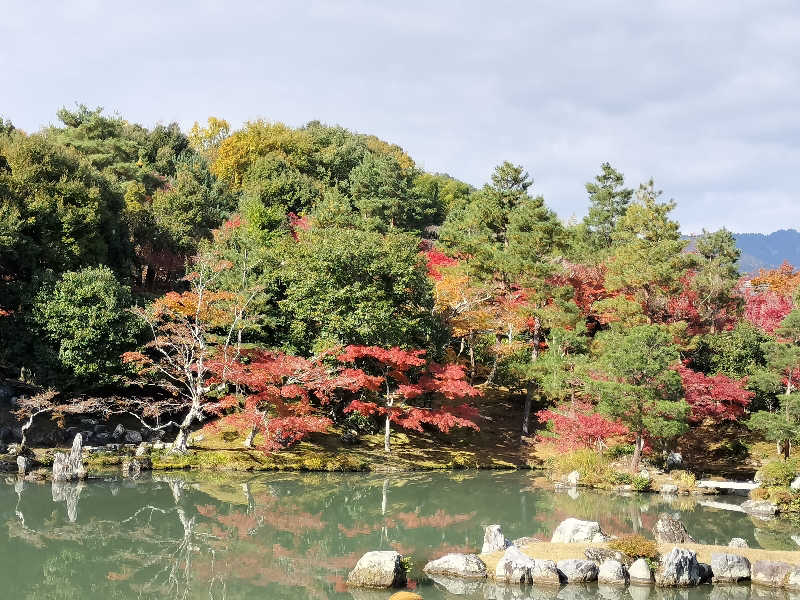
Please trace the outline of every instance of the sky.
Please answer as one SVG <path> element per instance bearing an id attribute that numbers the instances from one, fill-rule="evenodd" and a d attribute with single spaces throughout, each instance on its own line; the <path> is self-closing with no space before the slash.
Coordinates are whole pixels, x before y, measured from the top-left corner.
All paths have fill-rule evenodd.
<path id="1" fill-rule="evenodd" d="M 0 0 L 0 113 L 29 133 L 56 121 L 56 109 L 80 102 L 146 125 L 176 121 L 185 128 L 212 115 L 226 119 L 236 128 L 249 119 L 262 118 L 298 126 L 315 119 L 376 135 L 401 146 L 426 170 L 446 173 L 480 187 L 495 166 L 505 159 L 524 166 L 534 179 L 534 189 L 565 219 L 585 215 L 587 199 L 584 187 L 606 160 L 623 172 L 631 188 L 653 177 L 657 188 L 679 203 L 675 213 L 685 234 L 724 226 L 736 232 L 766 232 L 800 225 L 800 194 L 795 183 L 800 169 L 800 4 L 794 0 L 681 1 L 415 1 L 168 1 L 106 2 L 98 0 L 24 2 Z"/>

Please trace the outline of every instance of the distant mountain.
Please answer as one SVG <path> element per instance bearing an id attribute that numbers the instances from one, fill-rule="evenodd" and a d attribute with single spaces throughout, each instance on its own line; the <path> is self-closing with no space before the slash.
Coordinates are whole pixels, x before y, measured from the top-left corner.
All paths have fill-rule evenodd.
<path id="1" fill-rule="evenodd" d="M 777 268 L 786 260 L 795 267 L 800 267 L 800 232 L 793 229 L 782 229 L 769 234 L 751 233 L 734 233 L 737 245 L 741 252 L 739 266 L 741 273 L 749 273 L 757 271 L 762 268 Z"/>

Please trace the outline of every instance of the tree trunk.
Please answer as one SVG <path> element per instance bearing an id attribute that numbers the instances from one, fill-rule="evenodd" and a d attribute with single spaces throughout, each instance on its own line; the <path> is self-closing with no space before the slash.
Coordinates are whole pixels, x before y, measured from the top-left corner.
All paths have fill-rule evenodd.
<path id="1" fill-rule="evenodd" d="M 384 444 L 384 449 L 386 453 L 390 453 L 391 448 L 390 445 L 390 417 L 387 412 L 385 419 Z"/>
<path id="2" fill-rule="evenodd" d="M 527 437 L 530 433 L 529 426 L 530 414 L 532 406 L 534 393 L 534 388 L 533 384 L 529 384 L 526 389 L 526 395 L 524 405 L 522 420 L 522 432 Z"/>
<path id="3" fill-rule="evenodd" d="M 491 385 L 496 374 L 498 365 L 498 357 L 496 353 L 495 353 L 491 370 L 487 378 L 486 384 Z"/>
<path id="4" fill-rule="evenodd" d="M 634 451 L 631 462 L 631 470 L 633 473 L 637 473 L 639 469 L 639 465 L 641 460 L 641 454 L 643 446 L 643 439 L 640 433 L 637 433 L 636 435 Z"/>
<path id="5" fill-rule="evenodd" d="M 184 454 L 188 451 L 188 441 L 189 429 L 194 423 L 201 416 L 200 409 L 199 399 L 195 399 L 189 411 L 179 426 L 179 431 L 173 443 L 172 452 Z"/>
<path id="6" fill-rule="evenodd" d="M 253 426 L 247 436 L 242 445 L 246 448 L 252 448 L 253 446 L 254 439 L 258 431 L 258 426 Z"/>

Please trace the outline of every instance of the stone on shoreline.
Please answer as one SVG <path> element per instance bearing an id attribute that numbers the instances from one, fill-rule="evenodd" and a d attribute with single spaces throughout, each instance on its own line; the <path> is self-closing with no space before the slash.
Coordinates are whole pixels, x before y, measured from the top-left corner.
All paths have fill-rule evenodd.
<path id="1" fill-rule="evenodd" d="M 511 541 L 504 536 L 501 525 L 497 524 L 486 526 L 484 534 L 484 539 L 481 554 L 485 554 L 506 549 L 512 545 Z"/>
<path id="2" fill-rule="evenodd" d="M 660 488 L 660 494 L 670 495 L 677 494 L 678 490 L 678 486 L 674 484 L 663 484 Z"/>
<path id="3" fill-rule="evenodd" d="M 621 552 L 607 548 L 597 547 L 588 547 L 584 550 L 584 554 L 587 559 L 596 563 L 600 564 L 607 560 L 614 560 L 620 562 L 627 567 L 634 562 L 632 558 Z"/>
<path id="4" fill-rule="evenodd" d="M 736 554 L 720 553 L 713 553 L 711 560 L 711 567 L 713 574 L 713 583 L 728 583 L 737 582 L 749 579 L 751 575 L 751 565 L 747 558 Z"/>
<path id="5" fill-rule="evenodd" d="M 599 568 L 596 563 L 588 560 L 580 559 L 566 559 L 558 561 L 556 567 L 564 575 L 567 583 L 586 583 L 593 582 L 597 580 Z"/>
<path id="6" fill-rule="evenodd" d="M 674 587 L 695 586 L 699 584 L 701 580 L 701 569 L 695 552 L 687 549 L 675 547 L 666 556 L 662 557 L 661 565 L 655 576 L 656 585 L 662 587 Z"/>
<path id="7" fill-rule="evenodd" d="M 498 582 L 502 582 L 519 584 L 532 583 L 531 571 L 535 566 L 535 561 L 523 553 L 514 546 L 510 546 L 505 552 L 503 556 L 498 563 L 495 570 L 495 577 Z"/>
<path id="8" fill-rule="evenodd" d="M 346 582 L 348 586 L 374 588 L 384 588 L 401 587 L 406 584 L 406 574 L 401 555 L 395 551 L 371 551 L 363 555 L 349 574 Z"/>
<path id="9" fill-rule="evenodd" d="M 530 575 L 532 583 L 538 585 L 547 585 L 558 586 L 566 579 L 557 567 L 556 562 L 552 560 L 534 559 L 534 564 L 531 568 Z"/>
<path id="10" fill-rule="evenodd" d="M 661 513 L 652 531 L 656 542 L 681 543 L 694 543 L 695 541 L 688 533 L 685 527 L 681 521 L 672 517 L 666 513 Z"/>
<path id="11" fill-rule="evenodd" d="M 148 471 L 152 470 L 152 460 L 148 457 L 143 456 L 134 458 L 126 457 L 123 461 L 121 467 L 123 477 L 128 478 L 138 478 L 143 471 Z"/>
<path id="12" fill-rule="evenodd" d="M 475 554 L 463 554 L 451 553 L 429 562 L 424 566 L 423 571 L 429 575 L 438 575 L 448 577 L 456 577 L 470 579 L 485 579 L 487 576 L 487 571 L 485 563 Z"/>
<path id="13" fill-rule="evenodd" d="M 608 541 L 612 538 L 605 534 L 598 523 L 594 521 L 584 521 L 574 518 L 568 518 L 560 523 L 552 536 L 551 543 L 565 543 L 592 542 L 596 543 Z"/>
<path id="14" fill-rule="evenodd" d="M 86 479 L 87 473 L 83 462 L 82 453 L 83 441 L 80 432 L 75 437 L 69 454 L 59 452 L 55 454 L 54 458 L 52 475 L 53 481 L 59 482 Z"/>
<path id="15" fill-rule="evenodd" d="M 621 562 L 611 559 L 602 562 L 599 567 L 597 580 L 599 584 L 616 585 L 624 585 L 628 583 L 629 579 L 627 568 Z"/>
<path id="16" fill-rule="evenodd" d="M 653 579 L 653 574 L 649 564 L 644 558 L 639 558 L 632 563 L 628 569 L 629 578 L 631 584 L 643 584 L 648 585 L 652 583 Z"/>

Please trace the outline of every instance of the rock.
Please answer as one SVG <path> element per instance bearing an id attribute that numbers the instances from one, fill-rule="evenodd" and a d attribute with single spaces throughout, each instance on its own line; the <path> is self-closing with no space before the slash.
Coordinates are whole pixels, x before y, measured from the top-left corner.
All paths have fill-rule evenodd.
<path id="1" fill-rule="evenodd" d="M 552 543 L 603 542 L 612 539 L 601 530 L 599 523 L 592 521 L 584 521 L 574 518 L 568 518 L 559 524 L 554 533 L 551 540 Z"/>
<path id="2" fill-rule="evenodd" d="M 448 577 L 455 577 L 473 579 L 483 579 L 487 577 L 487 572 L 485 563 L 475 554 L 460 554 L 452 553 L 427 563 L 422 571 L 429 575 L 440 575 Z"/>
<path id="3" fill-rule="evenodd" d="M 629 578 L 631 584 L 643 584 L 648 585 L 652 583 L 653 579 L 652 571 L 647 561 L 643 558 L 639 558 L 632 563 L 628 569 Z"/>
<path id="4" fill-rule="evenodd" d="M 148 455 L 152 447 L 152 444 L 142 442 L 136 449 L 135 454 L 136 457 L 142 457 Z"/>
<path id="5" fill-rule="evenodd" d="M 100 422 L 96 419 L 90 418 L 81 418 L 80 420 L 80 424 L 85 427 L 92 428 L 98 425 L 99 423 Z"/>
<path id="6" fill-rule="evenodd" d="M 796 565 L 789 574 L 786 587 L 790 590 L 796 591 L 800 590 L 800 569 Z"/>
<path id="7" fill-rule="evenodd" d="M 663 484 L 660 488 L 660 493 L 669 495 L 672 494 L 676 494 L 678 491 L 678 486 L 673 484 Z"/>
<path id="8" fill-rule="evenodd" d="M 789 577 L 794 568 L 788 563 L 776 561 L 758 560 L 753 563 L 751 569 L 751 580 L 753 584 L 771 587 L 785 587 L 788 583 Z"/>
<path id="9" fill-rule="evenodd" d="M 564 576 L 567 583 L 587 583 L 596 581 L 598 576 L 598 565 L 594 562 L 588 560 L 578 559 L 566 559 L 557 562 L 557 568 Z"/>
<path id="10" fill-rule="evenodd" d="M 694 543 L 695 541 L 688 533 L 685 527 L 680 520 L 675 519 L 666 513 L 661 513 L 656 523 L 653 528 L 653 533 L 654 537 L 657 542 L 682 543 Z"/>
<path id="11" fill-rule="evenodd" d="M 666 461 L 666 466 L 667 470 L 669 470 L 681 467 L 683 464 L 682 454 L 678 452 L 672 452 L 668 454 Z"/>
<path id="12" fill-rule="evenodd" d="M 514 546 L 509 546 L 496 566 L 495 575 L 497 581 L 501 582 L 523 584 L 532 582 L 531 571 L 535 565 L 535 561 L 523 553 Z"/>
<path id="13" fill-rule="evenodd" d="M 395 551 L 371 551 L 362 556 L 347 577 L 347 585 L 355 587 L 382 588 L 400 587 L 406 585 L 406 574 L 401 555 Z"/>
<path id="14" fill-rule="evenodd" d="M 694 586 L 699 584 L 701 580 L 701 570 L 697 560 L 696 553 L 690 550 L 675 547 L 667 555 L 662 558 L 660 567 L 655 576 L 656 585 L 662 587 L 673 587 Z"/>
<path id="15" fill-rule="evenodd" d="M 32 466 L 31 461 L 28 457 L 24 456 L 17 456 L 16 462 L 18 471 L 19 474 L 24 476 L 29 472 Z"/>
<path id="16" fill-rule="evenodd" d="M 766 500 L 747 500 L 740 505 L 743 510 L 747 513 L 755 516 L 768 518 L 769 517 L 774 517 L 778 512 L 778 506 Z"/>
<path id="17" fill-rule="evenodd" d="M 565 479 L 566 483 L 572 486 L 577 486 L 580 480 L 580 471 L 574 470 L 568 474 Z"/>
<path id="18" fill-rule="evenodd" d="M 122 424 L 118 424 L 115 428 L 112 434 L 112 438 L 118 442 L 122 441 L 122 440 L 125 435 L 125 429 Z"/>
<path id="19" fill-rule="evenodd" d="M 614 585 L 623 585 L 627 584 L 629 579 L 627 570 L 623 564 L 616 560 L 610 559 L 602 562 L 599 567 L 597 580 L 599 584 Z"/>
<path id="20" fill-rule="evenodd" d="M 485 528 L 483 545 L 482 547 L 481 554 L 486 554 L 492 552 L 503 550 L 511 546 L 511 542 L 506 539 L 502 531 L 502 526 L 498 524 L 493 524 Z"/>
<path id="21" fill-rule="evenodd" d="M 790 484 L 790 489 L 795 490 L 800 490 L 800 476 L 797 476 Z"/>
<path id="22" fill-rule="evenodd" d="M 413 592 L 402 591 L 394 594 L 390 596 L 389 600 L 423 600 L 423 597 Z"/>
<path id="23" fill-rule="evenodd" d="M 592 547 L 585 548 L 584 554 L 587 559 L 598 564 L 598 565 L 607 560 L 615 560 L 627 566 L 633 563 L 633 558 L 632 558 L 621 552 L 606 548 Z"/>
<path id="24" fill-rule="evenodd" d="M 698 562 L 700 570 L 700 584 L 706 584 L 712 582 L 713 575 L 713 571 L 711 565 L 706 563 Z"/>
<path id="25" fill-rule="evenodd" d="M 749 579 L 751 574 L 751 566 L 749 561 L 744 557 L 736 554 L 720 553 L 713 553 L 711 560 L 711 569 L 713 573 L 713 583 L 728 583 L 737 582 Z"/>
<path id="26" fill-rule="evenodd" d="M 651 478 L 649 471 L 645 469 L 643 469 L 639 472 L 638 476 L 643 479 L 645 479 L 649 481 Z"/>
<path id="27" fill-rule="evenodd" d="M 161 450 L 165 449 L 166 445 L 165 443 L 160 441 L 155 441 L 157 442 L 153 442 L 152 448 L 155 450 Z"/>
<path id="28" fill-rule="evenodd" d="M 57 452 L 54 457 L 53 468 L 53 481 L 68 481 L 81 480 L 86 478 L 86 471 L 82 457 L 82 450 L 83 442 L 81 434 L 77 434 L 74 439 L 71 450 L 68 454 Z"/>
<path id="29" fill-rule="evenodd" d="M 142 472 L 152 470 L 152 460 L 148 457 L 140 457 L 134 458 L 126 457 L 122 463 L 122 476 L 128 478 L 138 478 Z"/>
<path id="30" fill-rule="evenodd" d="M 556 562 L 552 560 L 544 560 L 536 559 L 533 566 L 530 571 L 531 581 L 537 585 L 552 585 L 556 586 L 560 585 L 565 578 L 562 573 L 558 570 Z"/>
<path id="31" fill-rule="evenodd" d="M 117 452 L 120 450 L 121 446 L 120 444 L 110 443 L 111 444 L 106 444 L 106 447 L 105 447 L 108 452 Z"/>
<path id="32" fill-rule="evenodd" d="M 107 432 L 96 432 L 93 437 L 95 444 L 99 445 L 97 446 L 105 445 L 112 439 L 110 434 Z"/>
<path id="33" fill-rule="evenodd" d="M 748 548 L 749 546 L 748 542 L 742 538 L 732 538 L 728 545 L 729 547 L 744 548 Z"/>
<path id="34" fill-rule="evenodd" d="M 143 440 L 142 434 L 138 431 L 134 430 L 126 430 L 124 434 L 124 439 L 125 443 L 134 444 L 140 444 Z"/>

